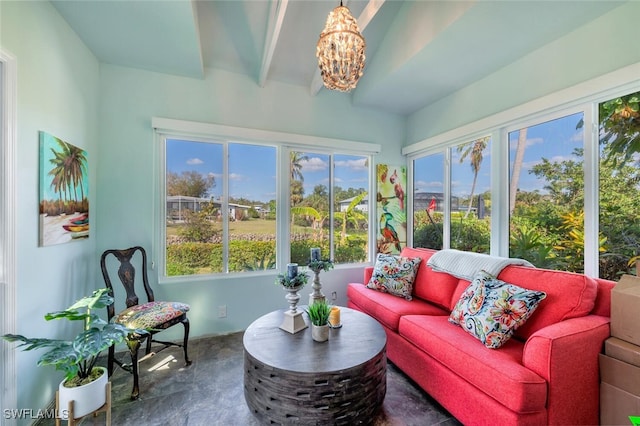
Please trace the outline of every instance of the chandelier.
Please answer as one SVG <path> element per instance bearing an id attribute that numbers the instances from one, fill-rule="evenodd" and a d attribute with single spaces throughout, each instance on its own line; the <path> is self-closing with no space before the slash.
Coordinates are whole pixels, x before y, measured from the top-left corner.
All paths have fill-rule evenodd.
<path id="1" fill-rule="evenodd" d="M 324 84 L 327 89 L 348 92 L 356 87 L 357 82 L 362 75 L 365 64 L 365 41 L 360 33 L 356 19 L 352 17 L 348 8 L 342 5 L 342 0 L 341 4 L 329 13 L 324 30 L 321 33 L 317 46 L 316 55 Z"/>

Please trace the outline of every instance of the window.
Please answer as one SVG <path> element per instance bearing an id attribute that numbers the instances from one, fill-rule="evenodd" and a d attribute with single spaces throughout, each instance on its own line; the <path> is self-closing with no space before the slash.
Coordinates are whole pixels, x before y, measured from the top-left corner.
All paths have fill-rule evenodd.
<path id="1" fill-rule="evenodd" d="M 331 258 L 337 263 L 350 263 L 365 262 L 368 258 L 369 202 L 368 198 L 369 178 L 369 158 L 365 156 L 309 152 L 291 151 L 289 156 L 291 224 L 290 228 L 291 238 L 290 255 L 292 262 L 304 265 L 308 263 L 311 247 L 320 247 L 322 258 Z"/>
<path id="2" fill-rule="evenodd" d="M 276 148 L 272 146 L 170 139 L 166 140 L 166 276 L 235 272 L 274 269 L 276 265 L 276 227 L 273 212 L 276 189 Z"/>
<path id="3" fill-rule="evenodd" d="M 622 273 L 637 274 L 640 260 L 640 225 L 637 218 L 640 201 L 640 92 L 635 92 L 599 103 L 599 148 L 600 156 L 599 167 L 599 218 L 600 240 L 599 277 L 617 280 Z"/>
<path id="4" fill-rule="evenodd" d="M 159 260 L 160 280 L 174 281 L 172 277 L 201 277 L 264 271 L 274 274 L 292 261 L 306 266 L 312 247 L 321 247 L 323 258 L 332 258 L 336 264 L 366 262 L 371 250 L 368 194 L 371 189 L 371 154 L 380 151 L 380 145 L 200 123 L 154 118 L 152 123 L 160 143 L 157 192 L 158 206 L 156 217 L 159 229 L 155 244 L 158 252 L 163 254 Z"/>
<path id="5" fill-rule="evenodd" d="M 636 78 L 629 79 L 628 72 L 633 66 L 563 90 L 404 147 L 402 153 L 409 156 L 415 196 L 411 234 L 414 246 L 440 248 L 438 238 L 442 235 L 442 248 L 464 248 L 456 238 L 456 221 L 460 221 L 460 212 L 465 212 L 473 181 L 463 175 L 470 170 L 459 162 L 466 145 L 460 143 L 482 134 L 491 134 L 492 141 L 487 145 L 471 204 L 470 217 L 476 208 L 480 216 L 477 195 L 484 194 L 485 217 L 490 214 L 490 254 L 526 258 L 538 267 L 572 271 L 616 281 L 624 273 L 637 274 L 640 257 L 640 228 L 637 219 L 640 201 L 640 81 Z M 434 225 L 423 212 L 425 202 L 420 196 L 430 182 L 436 182 L 441 175 L 440 168 L 444 169 L 443 194 L 450 206 L 434 204 Z M 491 176 L 491 194 L 483 190 L 481 180 L 488 171 Z M 443 211 L 442 224 L 438 224 L 438 211 Z M 617 87 L 603 91 L 612 81 Z M 485 167 L 485 159 L 492 158 L 489 167 Z M 460 190 L 465 184 L 470 189 Z M 484 251 L 483 247 L 470 250 Z"/>
<path id="6" fill-rule="evenodd" d="M 451 231 L 450 246 L 454 249 L 484 253 L 489 253 L 490 243 L 490 212 L 487 206 L 490 202 L 490 178 L 491 162 L 489 157 L 491 137 L 484 137 L 451 148 L 451 194 L 450 201 L 451 211 L 450 215 Z"/>
<path id="7" fill-rule="evenodd" d="M 413 186 L 414 190 L 413 215 L 413 246 L 422 247 L 437 249 L 446 248 L 488 253 L 490 248 L 491 200 L 491 163 L 490 159 L 491 145 L 491 137 L 486 136 L 447 149 L 450 161 L 446 160 L 444 151 L 417 158 L 413 161 Z M 445 211 L 448 206 L 449 221 L 445 221 Z M 444 182 L 449 182 L 447 189 Z M 450 235 L 446 242 L 445 235 Z M 447 175 L 451 178 L 444 180 Z"/>
<path id="8" fill-rule="evenodd" d="M 510 256 L 527 259 L 538 267 L 583 272 L 584 266 L 584 141 L 582 126 L 583 113 L 577 113 L 528 127 L 509 132 L 509 145 L 510 183 L 509 187 L 510 231 Z"/>
<path id="9" fill-rule="evenodd" d="M 445 157 L 443 153 L 438 153 L 418 158 L 413 161 L 413 192 L 414 196 L 413 203 L 413 246 L 435 249 L 443 249 L 443 233 L 445 200 L 444 195 L 444 177 Z"/>

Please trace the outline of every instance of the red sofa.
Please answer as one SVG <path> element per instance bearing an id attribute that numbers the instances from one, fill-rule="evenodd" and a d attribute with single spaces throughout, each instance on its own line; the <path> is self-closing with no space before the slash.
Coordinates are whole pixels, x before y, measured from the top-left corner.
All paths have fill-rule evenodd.
<path id="1" fill-rule="evenodd" d="M 545 291 L 547 296 L 526 323 L 516 330 L 514 336 L 498 349 L 490 349 L 458 326 L 448 322 L 448 316 L 469 282 L 443 272 L 436 272 L 426 265 L 435 250 L 404 248 L 401 256 L 422 258 L 414 283 L 412 300 L 366 288 L 374 267 L 366 267 L 364 274 L 364 283 L 350 283 L 347 290 L 348 306 L 368 314 L 378 320 L 387 333 L 387 358 L 403 371 L 462 423 L 469 425 L 566 425 L 599 423 L 599 376 L 598 355 L 602 350 L 604 340 L 609 337 L 610 297 L 614 282 L 572 273 L 509 265 L 498 275 L 498 279 L 528 289 Z"/>

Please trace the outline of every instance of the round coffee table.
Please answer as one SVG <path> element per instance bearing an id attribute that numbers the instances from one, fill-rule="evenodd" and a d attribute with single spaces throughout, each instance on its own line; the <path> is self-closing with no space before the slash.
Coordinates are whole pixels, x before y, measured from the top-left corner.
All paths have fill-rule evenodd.
<path id="1" fill-rule="evenodd" d="M 248 327 L 243 336 L 244 354 L 244 391 L 247 404 L 256 417 L 267 424 L 346 424 L 369 423 L 382 404 L 386 393 L 386 335 L 381 325 L 367 314 L 341 306 L 342 327 L 330 330 L 329 340 L 321 343 L 313 341 L 309 327 L 293 335 L 279 328 L 283 317 L 283 310 L 271 312 L 259 318 Z M 305 312 L 305 322 L 310 324 Z"/>

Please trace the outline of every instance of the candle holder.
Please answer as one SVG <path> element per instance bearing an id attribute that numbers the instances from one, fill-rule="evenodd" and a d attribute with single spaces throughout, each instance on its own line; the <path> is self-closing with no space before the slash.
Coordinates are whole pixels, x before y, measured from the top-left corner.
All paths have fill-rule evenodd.
<path id="1" fill-rule="evenodd" d="M 279 274 L 276 280 L 276 284 L 281 285 L 286 292 L 285 298 L 289 304 L 289 310 L 284 312 L 283 321 L 279 328 L 292 334 L 294 334 L 306 328 L 307 326 L 302 315 L 302 312 L 297 310 L 297 305 L 300 299 L 298 292 L 307 283 L 308 277 L 305 273 L 292 276 L 288 274 Z"/>
<path id="2" fill-rule="evenodd" d="M 322 301 L 326 302 L 326 298 L 321 291 L 322 286 L 320 280 L 319 276 L 321 271 L 327 271 L 333 268 L 335 266 L 331 260 L 317 260 L 311 259 L 308 264 L 308 268 L 312 270 L 315 275 L 314 280 L 312 285 L 313 291 L 309 296 L 309 305 L 310 305 L 317 301 Z"/>

